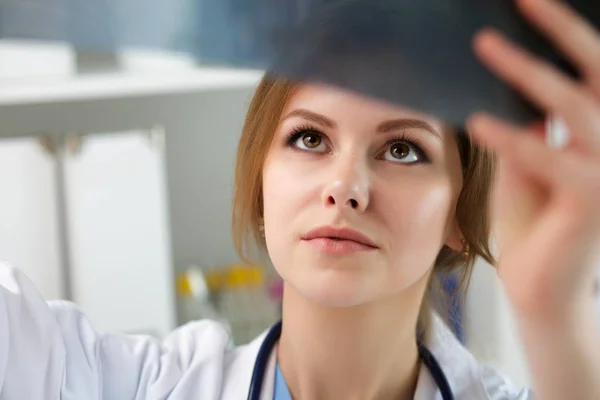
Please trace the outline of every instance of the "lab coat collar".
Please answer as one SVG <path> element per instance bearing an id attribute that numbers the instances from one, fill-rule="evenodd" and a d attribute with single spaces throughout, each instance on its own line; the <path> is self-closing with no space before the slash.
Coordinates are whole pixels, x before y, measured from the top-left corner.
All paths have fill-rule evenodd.
<path id="1" fill-rule="evenodd" d="M 424 340 L 424 344 L 435 357 L 447 378 L 455 398 L 460 399 L 490 399 L 483 385 L 480 375 L 480 368 L 476 360 L 461 344 L 436 313 L 432 313 L 429 334 Z M 266 336 L 266 331 L 249 344 L 233 350 L 227 363 L 224 379 L 224 389 L 222 399 L 246 399 L 255 362 L 260 348 Z M 441 399 L 441 395 L 437 386 L 427 368 L 421 364 L 414 400 L 422 400 Z M 272 400 L 274 387 L 277 348 L 275 347 L 270 356 L 263 384 L 261 400 Z"/>
<path id="2" fill-rule="evenodd" d="M 268 329 L 247 345 L 241 346 L 233 350 L 226 362 L 222 400 L 239 399 L 245 399 L 247 398 L 253 371 L 256 358 L 268 332 Z M 272 400 L 274 392 L 274 383 L 276 366 L 277 344 L 270 355 L 264 377 L 260 400 Z"/>
<path id="3" fill-rule="evenodd" d="M 481 379 L 481 368 L 474 356 L 463 346 L 437 313 L 431 312 L 430 327 L 427 335 L 424 339 L 424 344 L 436 359 L 445 375 L 456 399 L 476 399 L 480 400 L 490 399 Z M 422 363 L 414 399 L 419 400 L 441 399 L 441 394 L 427 367 Z"/>

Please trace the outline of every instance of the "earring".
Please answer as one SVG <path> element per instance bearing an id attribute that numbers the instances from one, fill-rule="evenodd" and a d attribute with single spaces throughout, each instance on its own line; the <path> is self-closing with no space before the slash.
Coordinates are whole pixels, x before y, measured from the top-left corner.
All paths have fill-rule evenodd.
<path id="1" fill-rule="evenodd" d="M 265 236 L 264 219 L 260 219 L 258 224 L 258 228 L 261 236 L 262 237 L 264 238 Z"/>
<path id="2" fill-rule="evenodd" d="M 468 242 L 463 238 L 461 240 L 463 247 L 461 251 L 461 256 L 462 254 L 463 259 L 468 259 L 470 255 L 470 247 Z"/>

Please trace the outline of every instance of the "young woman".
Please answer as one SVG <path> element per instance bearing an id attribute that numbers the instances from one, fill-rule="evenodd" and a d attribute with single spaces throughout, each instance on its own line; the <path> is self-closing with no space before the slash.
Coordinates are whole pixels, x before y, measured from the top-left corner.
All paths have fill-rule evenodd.
<path id="1" fill-rule="evenodd" d="M 283 322 L 245 347 L 227 349 L 228 336 L 217 324 L 203 320 L 180 328 L 164 340 L 96 333 L 84 316 L 69 303 L 45 303 L 25 277 L 15 268 L 0 266 L 0 399 L 300 399 L 533 399 L 600 399 L 600 332 L 593 306 L 594 273 L 600 250 L 600 37 L 583 21 L 558 1 L 520 0 L 522 12 L 557 44 L 583 72 L 584 82 L 576 83 L 507 42 L 497 33 L 485 31 L 476 38 L 474 49 L 486 65 L 546 110 L 565 119 L 572 138 L 562 150 L 548 148 L 540 134 L 478 113 L 469 122 L 470 136 L 454 135 L 442 122 L 430 116 L 323 85 L 293 83 L 269 75 L 261 82 L 250 108 L 239 147 L 234 214 L 234 237 L 243 254 L 255 240 L 265 247 L 277 271 L 285 281 Z M 491 225 L 499 248 L 498 270 L 516 313 L 533 381 L 533 389 L 516 390 L 494 372 L 477 364 L 439 319 L 426 301 L 434 275 L 456 269 L 467 278 L 477 255 L 493 262 L 489 246 Z M 490 152 L 499 159 L 498 173 L 491 188 L 493 164 Z"/>

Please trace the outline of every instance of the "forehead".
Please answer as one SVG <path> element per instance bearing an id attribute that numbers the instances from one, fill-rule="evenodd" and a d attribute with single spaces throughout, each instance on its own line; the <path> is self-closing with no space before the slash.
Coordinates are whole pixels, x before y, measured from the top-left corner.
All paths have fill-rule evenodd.
<path id="1" fill-rule="evenodd" d="M 317 113 L 323 114 L 338 121 L 361 119 L 378 123 L 385 119 L 407 118 L 424 120 L 441 131 L 444 127 L 444 122 L 434 117 L 403 106 L 390 103 L 343 89 L 323 84 L 304 84 L 299 86 L 289 100 L 283 112 L 283 117 L 294 110 L 303 109 Z"/>

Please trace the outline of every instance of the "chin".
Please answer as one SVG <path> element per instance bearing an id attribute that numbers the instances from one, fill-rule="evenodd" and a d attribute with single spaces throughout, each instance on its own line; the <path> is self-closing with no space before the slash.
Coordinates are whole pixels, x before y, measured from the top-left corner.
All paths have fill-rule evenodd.
<path id="1" fill-rule="evenodd" d="M 295 296 L 299 296 L 315 304 L 335 308 L 353 307 L 377 301 L 389 296 L 394 296 L 410 287 L 422 278 L 426 278 L 426 268 L 405 268 L 401 266 L 416 265 L 412 260 L 396 260 L 397 264 L 391 266 L 388 259 L 375 252 L 345 256 L 334 256 L 312 252 L 308 253 L 302 249 L 302 251 L 289 251 L 271 252 L 271 260 L 277 271 L 285 282 L 287 287 L 293 291 Z"/>
<path id="2" fill-rule="evenodd" d="M 351 307 L 367 303 L 375 300 L 378 295 L 381 295 L 382 285 L 377 283 L 373 276 L 366 276 L 366 271 L 353 270 L 347 269 L 321 269 L 317 268 L 310 271 L 302 271 L 308 272 L 289 280 L 289 283 L 304 297 L 313 302 L 324 306 L 333 307 Z"/>

